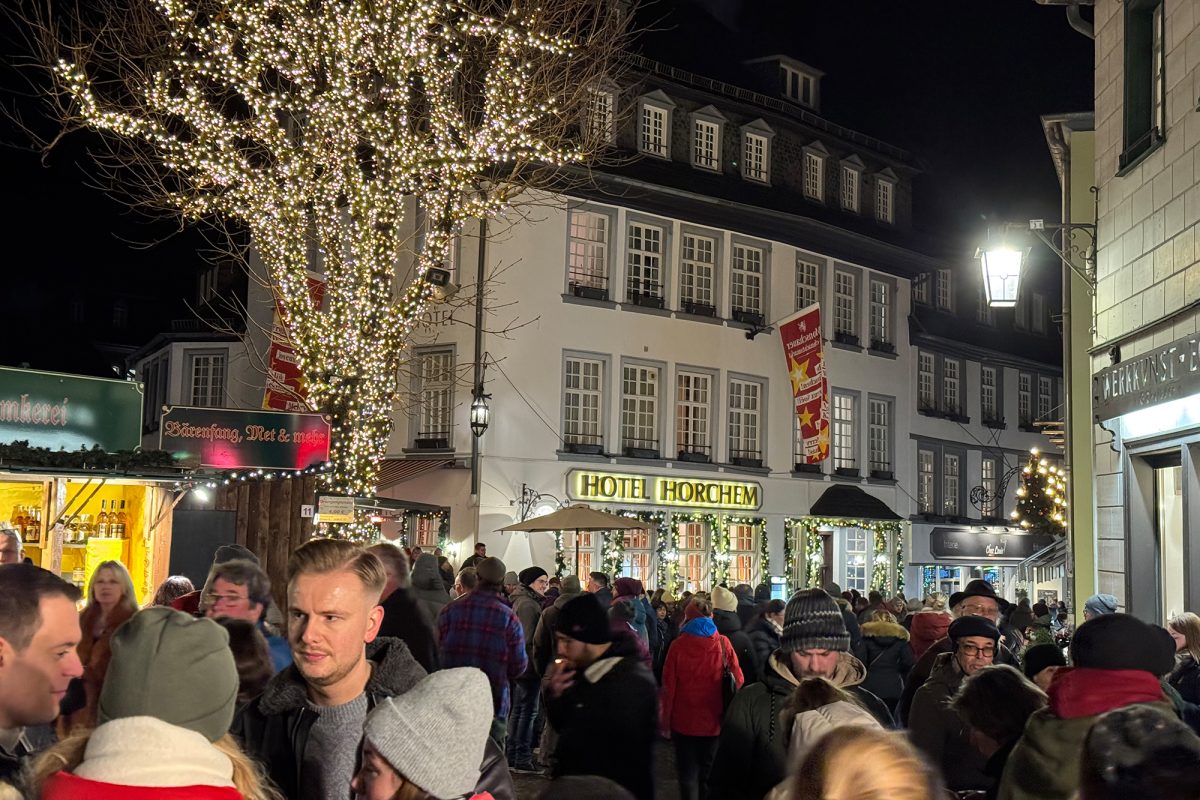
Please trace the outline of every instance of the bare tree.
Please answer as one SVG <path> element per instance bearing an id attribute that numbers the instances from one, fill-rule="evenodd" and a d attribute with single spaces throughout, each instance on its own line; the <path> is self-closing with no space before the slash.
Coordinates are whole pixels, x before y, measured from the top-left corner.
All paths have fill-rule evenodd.
<path id="1" fill-rule="evenodd" d="M 588 162 L 601 152 L 613 123 L 610 95 L 596 92 L 597 85 L 619 83 L 620 54 L 626 43 L 627 3 L 617 0 L 236 0 L 96 0 L 66 9 L 51 4 L 29 15 L 39 51 L 56 78 L 55 108 L 67 128 L 84 126 L 108 135 L 107 176 L 134 203 L 170 210 L 191 221 L 235 221 L 247 228 L 262 259 L 305 380 L 309 404 L 333 418 L 331 490 L 356 495 L 371 494 L 389 433 L 403 348 L 431 290 L 424 273 L 446 259 L 451 235 L 468 218 L 499 213 L 526 187 L 559 189 L 569 166 Z M 402 268 L 406 247 L 405 200 L 416 197 L 425 216 L 424 244 L 411 268 Z M 310 269 L 325 275 L 324 303 L 315 303 L 309 290 Z"/>

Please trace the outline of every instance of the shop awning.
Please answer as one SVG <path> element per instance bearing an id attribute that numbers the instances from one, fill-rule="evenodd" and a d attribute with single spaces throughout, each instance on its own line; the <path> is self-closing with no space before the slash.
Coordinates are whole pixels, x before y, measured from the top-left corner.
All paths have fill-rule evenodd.
<path id="1" fill-rule="evenodd" d="M 456 464 L 456 460 L 452 457 L 426 458 L 389 458 L 384 460 L 380 467 L 377 482 L 376 491 L 381 491 L 429 472 L 440 469 L 453 468 Z"/>
<path id="2" fill-rule="evenodd" d="M 1059 563 L 1066 563 L 1066 542 L 1065 537 L 1056 537 L 1054 542 L 1048 546 L 1041 549 L 1022 561 L 1019 566 L 1023 569 L 1027 569 Z"/>
<path id="3" fill-rule="evenodd" d="M 867 493 L 857 486 L 849 485 L 833 485 L 825 491 L 811 508 L 810 515 L 820 517 L 835 517 L 889 521 L 903 520 L 882 501 Z"/>

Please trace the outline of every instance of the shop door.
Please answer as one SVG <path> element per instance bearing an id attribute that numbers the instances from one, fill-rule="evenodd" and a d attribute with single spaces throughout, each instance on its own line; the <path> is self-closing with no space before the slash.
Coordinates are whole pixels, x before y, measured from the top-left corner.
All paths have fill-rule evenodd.
<path id="1" fill-rule="evenodd" d="M 199 590 L 207 577 L 216 550 L 220 545 L 236 543 L 236 512 L 209 510 L 176 508 L 172 517 L 172 536 L 169 571 L 171 575 L 186 575 Z"/>
<path id="2" fill-rule="evenodd" d="M 1185 611 L 1185 577 L 1183 485 L 1182 467 L 1179 456 L 1172 459 L 1155 459 L 1152 463 L 1154 471 L 1154 503 L 1155 531 L 1161 605 L 1164 620 Z"/>

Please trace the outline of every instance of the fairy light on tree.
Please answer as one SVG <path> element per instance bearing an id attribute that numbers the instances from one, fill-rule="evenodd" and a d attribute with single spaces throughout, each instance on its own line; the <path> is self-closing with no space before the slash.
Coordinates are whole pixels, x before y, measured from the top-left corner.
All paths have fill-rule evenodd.
<path id="1" fill-rule="evenodd" d="M 1048 533 L 1062 536 L 1066 533 L 1067 490 L 1064 472 L 1041 456 L 1038 448 L 1032 448 L 1027 464 L 1022 468 L 1021 485 L 1016 489 L 1017 501 L 1016 507 L 1009 517 L 1023 529 L 1035 533 Z"/>
<path id="2" fill-rule="evenodd" d="M 618 55 L 626 41 L 623 4 L 585 0 L 545 0 L 528 6 L 511 0 L 143 0 L 101 0 L 70 19 L 51 18 L 49 10 L 30 20 L 44 60 L 56 77 L 55 109 L 69 127 L 88 127 L 106 135 L 108 177 L 134 202 L 180 214 L 185 220 L 243 225 L 261 259 L 300 367 L 309 404 L 332 417 L 331 471 L 326 473 L 330 492 L 373 496 L 377 472 L 389 438 L 405 344 L 433 290 L 424 273 L 446 262 L 453 235 L 469 219 L 498 214 L 528 188 L 562 189 L 572 172 L 561 168 L 596 158 L 608 126 L 585 124 L 597 101 L 593 86 L 619 80 Z M 420 251 L 414 254 L 411 210 L 418 200 L 426 222 Z M 327 291 L 319 306 L 309 291 L 309 271 L 324 273 Z"/>

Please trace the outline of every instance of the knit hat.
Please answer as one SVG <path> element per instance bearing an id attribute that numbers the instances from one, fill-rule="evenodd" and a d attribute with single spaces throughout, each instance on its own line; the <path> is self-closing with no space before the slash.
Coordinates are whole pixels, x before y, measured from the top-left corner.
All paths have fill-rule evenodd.
<path id="1" fill-rule="evenodd" d="M 579 577 L 574 575 L 568 575 L 563 578 L 561 582 L 561 590 L 563 594 L 579 594 L 582 590 L 581 583 Z"/>
<path id="2" fill-rule="evenodd" d="M 781 650 L 787 653 L 806 650 L 826 649 L 836 651 L 848 651 L 850 647 L 850 637 L 840 610 L 830 595 L 823 590 L 814 588 L 797 592 L 787 603 L 781 641 Z"/>
<path id="3" fill-rule="evenodd" d="M 478 577 L 481 582 L 494 586 L 499 586 L 507 582 L 506 567 L 502 560 L 496 557 L 488 557 L 479 562 L 475 566 L 476 572 Z"/>
<path id="4" fill-rule="evenodd" d="M 614 597 L 627 597 L 636 598 L 645 592 L 639 580 L 626 577 L 616 579 L 614 586 Z"/>
<path id="5" fill-rule="evenodd" d="M 1022 659 L 1022 667 L 1026 676 L 1031 680 L 1046 668 L 1056 666 L 1061 667 L 1066 665 L 1066 660 L 1059 646 L 1049 643 L 1044 643 L 1031 646 L 1025 650 Z"/>
<path id="6" fill-rule="evenodd" d="M 711 613 L 704 613 L 696 603 L 692 601 L 689 601 L 684 610 L 684 617 L 686 621 L 701 617 L 707 617 L 711 618 Z"/>
<path id="7" fill-rule="evenodd" d="M 508 571 L 504 573 L 503 584 L 507 586 L 512 585 L 518 585 L 520 582 L 518 575 L 515 571 Z"/>
<path id="8" fill-rule="evenodd" d="M 606 612 L 594 594 L 585 593 L 571 599 L 562 606 L 556 621 L 556 632 L 571 639 L 590 644 L 604 644 L 611 641 L 611 633 Z"/>
<path id="9" fill-rule="evenodd" d="M 1118 602 L 1116 597 L 1111 594 L 1096 594 L 1087 598 L 1084 604 L 1084 612 L 1091 612 L 1094 616 L 1099 616 L 1116 613 L 1118 608 Z"/>
<path id="10" fill-rule="evenodd" d="M 367 717 L 364 728 L 365 738 L 394 769 L 409 781 L 440 800 L 449 800 L 470 794 L 477 785 L 493 714 L 491 690 L 487 676 L 479 669 L 463 667 L 437 671 L 426 676 L 410 690 L 398 696 L 383 699 Z"/>
<path id="11" fill-rule="evenodd" d="M 1078 627 L 1071 644 L 1071 662 L 1077 667 L 1112 670 L 1142 670 L 1159 677 L 1171 672 L 1175 664 L 1175 644 L 1169 633 L 1163 628 L 1146 623 L 1131 615 L 1122 613 L 1110 613 L 1088 620 Z"/>
<path id="12" fill-rule="evenodd" d="M 234 544 L 226 544 L 217 548 L 214 555 L 213 564 L 221 564 L 235 560 L 250 560 L 256 565 L 260 564 L 259 558 L 251 551 L 242 545 Z"/>
<path id="13" fill-rule="evenodd" d="M 1032 605 L 1031 612 L 1035 618 L 1040 617 L 1048 617 L 1049 613 L 1049 609 L 1044 601 L 1039 601 Z"/>
<path id="14" fill-rule="evenodd" d="M 239 685 L 239 678 L 226 630 L 211 619 L 194 617 L 167 607 L 154 607 L 139 612 L 118 628 L 111 638 L 112 658 L 106 674 L 98 705 L 99 723 L 135 716 L 151 716 L 171 724 L 197 732 L 214 742 L 226 734 L 233 719 Z"/>
<path id="15" fill-rule="evenodd" d="M 1089 788 L 1088 797 L 1157 797 L 1161 788 L 1172 787 L 1171 797 L 1200 797 L 1200 779 L 1195 766 L 1200 762 L 1200 738 L 1183 722 L 1174 715 L 1144 704 L 1134 704 L 1102 714 L 1090 729 L 1083 745 L 1083 784 Z"/>
<path id="16" fill-rule="evenodd" d="M 537 580 L 548 575 L 546 571 L 540 567 L 532 566 L 521 571 L 518 577 L 519 583 L 523 586 L 529 587 Z"/>
<path id="17" fill-rule="evenodd" d="M 972 616 L 965 616 L 955 619 L 949 624 L 947 635 L 956 644 L 958 639 L 966 637 L 978 637 L 989 638 L 998 643 L 1000 636 L 1000 632 L 998 628 L 991 620 L 984 617 Z"/>
<path id="18" fill-rule="evenodd" d="M 712 591 L 711 597 L 714 609 L 725 611 L 736 612 L 738 601 L 736 595 L 729 590 L 720 586 L 716 586 Z"/>
<path id="19" fill-rule="evenodd" d="M 821 588 L 832 597 L 839 597 L 842 593 L 842 588 L 835 582 L 829 582 Z"/>

